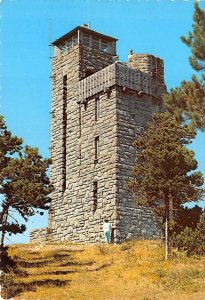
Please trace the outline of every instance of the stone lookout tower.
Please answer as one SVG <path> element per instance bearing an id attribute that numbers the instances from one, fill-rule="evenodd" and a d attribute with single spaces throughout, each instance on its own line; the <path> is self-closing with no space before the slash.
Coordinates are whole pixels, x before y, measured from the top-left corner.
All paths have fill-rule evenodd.
<path id="1" fill-rule="evenodd" d="M 130 51 L 128 63 L 119 62 L 116 52 L 116 45 L 117 39 L 94 31 L 84 26 L 79 26 L 53 42 L 54 54 L 52 77 L 53 81 L 52 110 L 51 149 L 52 166 L 51 173 L 51 179 L 55 189 L 52 195 L 52 201 L 49 213 L 49 225 L 47 231 L 51 239 L 55 241 L 96 242 L 102 239 L 102 225 L 105 218 L 109 219 L 113 225 L 112 237 L 114 242 L 120 242 L 128 238 L 149 238 L 159 235 L 158 224 L 149 210 L 137 206 L 135 196 L 127 189 L 127 183 L 132 177 L 132 168 L 135 163 L 135 150 L 133 143 L 146 126 L 153 113 L 163 110 L 162 96 L 165 92 L 163 60 L 150 54 L 134 54 Z M 37 231 L 31 234 L 31 241 L 35 239 Z"/>

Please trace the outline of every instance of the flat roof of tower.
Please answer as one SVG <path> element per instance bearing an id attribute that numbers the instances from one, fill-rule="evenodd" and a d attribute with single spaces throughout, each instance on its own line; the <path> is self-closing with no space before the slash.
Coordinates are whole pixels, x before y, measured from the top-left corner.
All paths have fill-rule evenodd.
<path id="1" fill-rule="evenodd" d="M 77 27 L 70 31 L 66 34 L 61 37 L 53 42 L 52 44 L 57 46 L 66 40 L 70 37 L 74 35 L 73 34 L 77 33 L 78 30 L 82 30 L 80 31 L 88 34 L 92 34 L 96 36 L 96 37 L 103 38 L 109 41 L 117 41 L 118 39 L 105 35 L 90 29 L 90 28 L 82 26 L 77 26 Z"/>

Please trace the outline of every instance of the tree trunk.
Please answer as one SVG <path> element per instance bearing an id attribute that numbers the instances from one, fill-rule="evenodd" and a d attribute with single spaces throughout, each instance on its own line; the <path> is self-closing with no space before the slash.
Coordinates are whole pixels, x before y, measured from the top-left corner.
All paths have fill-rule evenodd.
<path id="1" fill-rule="evenodd" d="M 169 259 L 168 258 L 168 219 L 166 216 L 165 225 L 165 260 Z"/>
<path id="2" fill-rule="evenodd" d="M 6 206 L 4 207 L 3 208 L 3 212 L 2 210 L 1 216 L 0 223 L 2 227 L 1 232 L 1 242 L 0 246 L 2 250 L 3 249 L 5 236 L 6 231 L 6 227 L 8 216 L 8 212 L 9 208 L 10 207 Z"/>
<path id="3" fill-rule="evenodd" d="M 172 230 L 174 217 L 173 219 L 173 200 L 171 196 L 169 196 L 169 203 L 168 218 L 168 237 L 169 235 L 168 242 L 168 254 L 170 254 L 172 250 Z"/>
<path id="4" fill-rule="evenodd" d="M 173 223 L 173 200 L 171 196 L 169 196 L 167 201 L 166 202 L 165 220 L 165 259 L 168 259 L 170 255 L 172 248 L 172 240 L 171 235 Z"/>

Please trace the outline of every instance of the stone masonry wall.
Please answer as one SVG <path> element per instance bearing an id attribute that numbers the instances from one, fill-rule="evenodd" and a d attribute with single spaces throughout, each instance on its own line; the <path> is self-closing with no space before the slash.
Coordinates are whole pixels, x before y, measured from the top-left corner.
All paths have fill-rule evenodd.
<path id="1" fill-rule="evenodd" d="M 99 121 L 95 122 L 95 99 L 89 99 L 86 107 L 82 104 L 77 104 L 76 84 L 84 75 L 88 67 L 92 67 L 96 71 L 113 62 L 111 56 L 106 53 L 101 53 L 93 49 L 85 48 L 78 44 L 62 55 L 56 57 L 54 61 L 53 76 L 53 104 L 52 127 L 52 164 L 51 179 L 54 184 L 55 190 L 52 196 L 52 203 L 49 215 L 49 226 L 53 240 L 60 241 L 68 240 L 77 241 L 94 241 L 99 235 L 102 230 L 100 227 L 104 213 L 110 217 L 114 213 L 115 201 L 114 193 L 115 167 L 111 161 L 116 146 L 110 138 L 114 137 L 115 132 L 114 128 L 110 127 L 110 120 L 114 124 L 116 119 L 115 108 L 115 102 L 107 100 L 106 94 L 98 95 L 100 99 L 100 117 Z M 66 138 L 66 162 L 63 159 L 63 94 L 62 83 L 64 75 L 67 75 L 67 115 Z M 99 135 L 100 154 L 99 161 L 101 160 L 102 164 L 94 163 L 94 138 Z M 98 180 L 98 206 L 96 212 L 93 212 L 93 182 Z M 63 164 L 66 164 L 66 188 L 63 192 L 62 186 L 63 176 Z M 108 153 L 107 149 L 114 150 Z M 115 97 L 114 92 L 112 97 Z"/>
<path id="2" fill-rule="evenodd" d="M 40 229 L 36 229 L 32 231 L 31 230 L 30 237 L 30 243 L 44 243 L 48 242 L 49 235 L 48 234 L 48 230 L 47 228 L 44 228 Z"/>
<path id="3" fill-rule="evenodd" d="M 79 79 L 79 46 L 74 46 L 71 51 L 66 52 L 62 55 L 56 56 L 53 63 L 53 87 L 52 110 L 51 146 L 51 157 L 52 161 L 51 174 L 51 180 L 54 186 L 54 190 L 52 194 L 52 198 L 51 207 L 49 213 L 49 227 L 52 231 L 52 238 L 55 240 L 59 240 L 59 238 L 63 233 L 61 229 L 62 222 L 62 218 L 64 214 L 65 206 L 66 205 L 63 200 L 64 194 L 63 187 L 64 173 L 66 170 L 66 177 L 68 177 L 71 169 L 75 171 L 76 166 L 75 165 L 76 133 L 78 127 L 76 107 L 76 83 Z M 65 132 L 64 124 L 65 114 L 63 113 L 63 109 L 65 110 L 63 94 L 63 76 L 67 75 L 67 98 L 66 111 L 67 127 Z M 64 139 L 69 140 L 70 147 L 65 156 L 64 151 Z"/>
<path id="4" fill-rule="evenodd" d="M 80 242 L 92 242 L 99 241 L 101 238 L 103 220 L 106 216 L 111 220 L 115 220 L 116 216 L 115 206 L 116 208 L 116 155 L 116 113 L 115 91 L 113 91 L 108 100 L 106 94 L 98 95 L 100 103 L 100 116 L 98 121 L 95 120 L 95 98 L 90 99 L 85 107 L 81 105 L 81 134 L 78 135 L 78 144 L 77 149 L 78 157 L 76 161 L 77 168 L 76 173 L 72 173 L 72 177 L 68 178 L 68 184 L 64 199 L 66 206 L 64 206 L 64 217 L 62 220 L 62 226 L 61 231 L 66 232 L 64 239 Z M 94 206 L 93 191 L 93 185 L 94 181 L 98 181 L 98 194 L 96 211 Z M 99 136 L 99 156 L 95 162 L 95 138 Z"/>
<path id="5" fill-rule="evenodd" d="M 70 48 L 62 54 L 58 54 L 54 59 L 53 68 L 52 126 L 51 131 L 51 155 L 52 161 L 51 178 L 54 188 L 49 216 L 49 223 L 48 230 L 33 231 L 31 235 L 31 242 L 40 241 L 39 236 L 40 234 L 42 241 L 53 241 L 94 242 L 103 241 L 102 223 L 105 218 L 109 219 L 113 226 L 113 233 L 112 238 L 114 242 L 120 242 L 132 238 L 152 238 L 160 235 L 159 225 L 151 211 L 144 208 L 137 207 L 134 195 L 128 190 L 127 183 L 132 177 L 132 168 L 135 163 L 135 149 L 133 145 L 134 140 L 142 133 L 153 113 L 163 109 L 161 99 L 147 94 L 144 92 L 140 95 L 137 91 L 126 87 L 115 85 L 109 87 L 109 91 L 103 90 L 85 99 L 78 99 L 78 83 L 86 77 L 114 63 L 112 55 L 78 44 Z M 163 65 L 160 59 L 156 68 L 156 61 L 153 56 L 134 56 L 129 59 L 129 67 L 140 70 L 158 78 L 157 87 L 160 83 L 164 92 Z M 98 114 L 96 118 L 96 102 L 98 98 Z M 141 76 L 141 86 L 146 85 Z M 95 191 L 97 183 L 97 198 Z"/>
<path id="6" fill-rule="evenodd" d="M 151 211 L 145 208 L 137 207 L 135 195 L 128 189 L 128 183 L 132 176 L 132 169 L 135 164 L 136 151 L 134 146 L 134 142 L 147 126 L 147 124 L 150 120 L 153 113 L 162 110 L 163 106 L 155 102 L 155 98 L 145 94 L 140 98 L 137 93 L 127 91 L 125 93 L 119 86 L 117 96 L 117 153 L 118 157 L 117 170 L 117 179 L 118 183 L 117 202 L 118 219 L 117 222 L 117 234 L 120 240 L 124 240 L 131 234 L 135 237 L 139 236 L 139 235 L 148 237 L 148 238 L 160 235 L 158 222 L 156 222 L 156 218 L 152 215 Z"/>
<path id="7" fill-rule="evenodd" d="M 134 69 L 140 70 L 151 75 L 152 78 L 156 80 L 158 84 L 164 85 L 164 64 L 163 60 L 153 55 L 145 54 L 131 54 L 133 55 L 129 55 L 129 59 L 128 66 L 132 67 Z"/>

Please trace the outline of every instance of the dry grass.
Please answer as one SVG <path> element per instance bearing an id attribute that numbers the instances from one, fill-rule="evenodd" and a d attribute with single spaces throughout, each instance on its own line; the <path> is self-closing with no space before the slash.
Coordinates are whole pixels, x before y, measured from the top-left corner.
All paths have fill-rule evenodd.
<path id="1" fill-rule="evenodd" d="M 118 245 L 102 245 L 88 246 L 66 244 L 62 245 L 48 245 L 40 246 L 22 245 L 10 247 L 9 253 L 14 258 L 17 263 L 18 267 L 22 272 L 22 276 L 18 276 L 14 278 L 14 286 L 19 288 L 18 293 L 14 298 L 16 300 L 30 299 L 35 300 L 85 300 L 129 300 L 133 299 L 140 300 L 152 300 L 156 299 L 171 300 L 205 300 L 205 257 L 199 259 L 189 258 L 182 255 L 169 261 L 164 261 L 164 255 L 163 250 L 159 242 L 155 241 L 137 241 Z"/>

